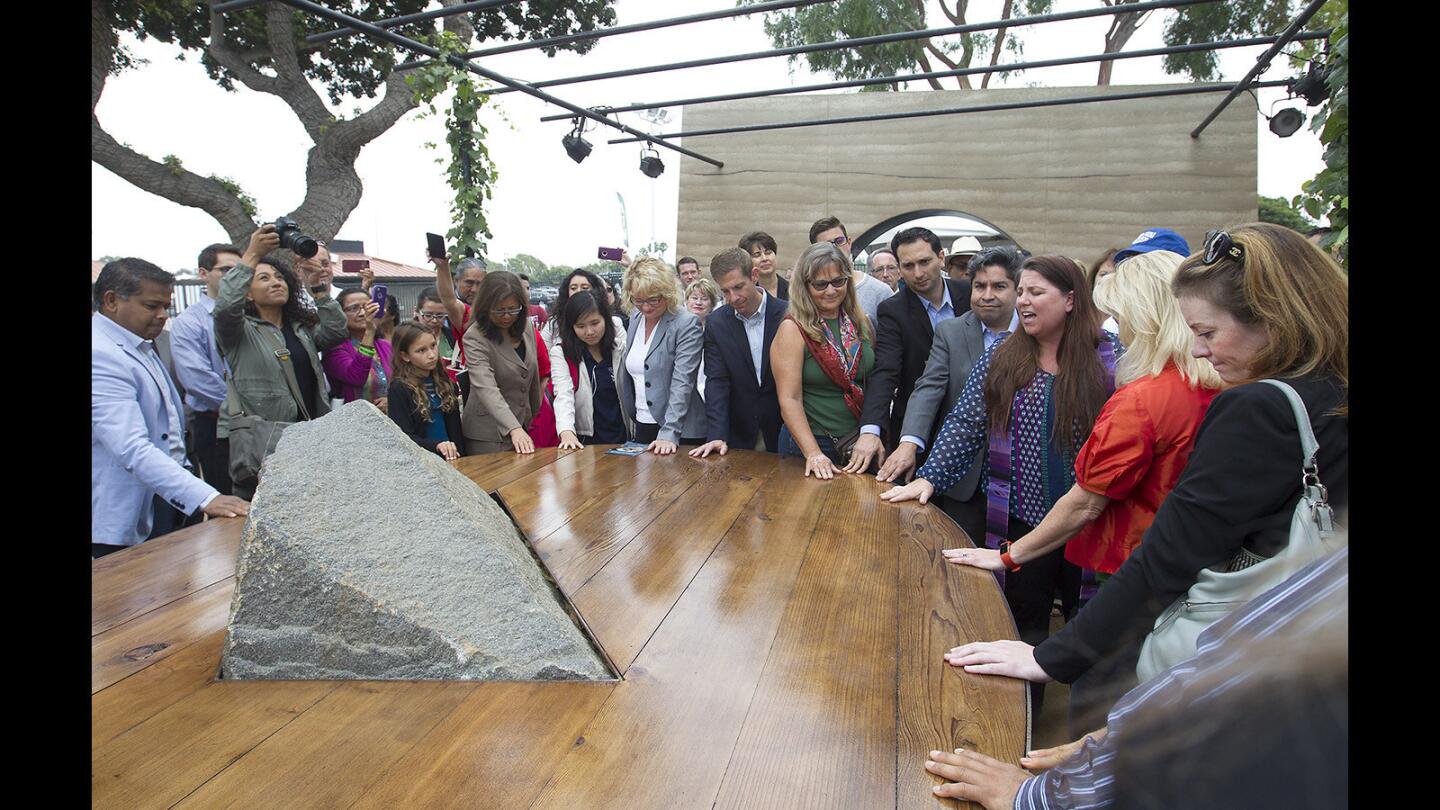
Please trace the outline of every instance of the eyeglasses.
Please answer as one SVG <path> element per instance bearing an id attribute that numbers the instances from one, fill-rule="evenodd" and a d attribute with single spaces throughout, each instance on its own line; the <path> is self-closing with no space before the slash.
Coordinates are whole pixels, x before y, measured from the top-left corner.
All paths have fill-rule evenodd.
<path id="1" fill-rule="evenodd" d="M 828 241 L 837 246 L 842 246 L 847 245 L 849 241 L 848 236 L 842 235 Z"/>
<path id="2" fill-rule="evenodd" d="M 496 309 L 489 310 L 491 315 L 499 317 L 508 317 L 517 315 L 524 311 L 521 307 L 515 307 L 514 308 Z"/>
<path id="3" fill-rule="evenodd" d="M 843 275 L 834 279 L 826 280 L 812 280 L 808 283 L 812 289 L 817 292 L 824 291 L 827 286 L 837 289 L 841 289 L 847 285 L 850 279 L 849 275 Z"/>
<path id="4" fill-rule="evenodd" d="M 365 303 L 357 303 L 344 307 L 343 310 L 346 314 L 355 314 L 361 311 L 365 308 Z"/>
<path id="5" fill-rule="evenodd" d="M 421 312 L 417 314 L 420 319 L 430 321 L 440 321 L 446 319 L 446 313 L 441 313 Z"/>
<path id="6" fill-rule="evenodd" d="M 1202 259 L 1204 264 L 1209 265 L 1214 263 L 1223 257 L 1228 257 L 1236 261 L 1242 261 L 1244 257 L 1244 249 L 1241 245 L 1234 243 L 1229 234 L 1219 228 L 1207 232 L 1204 242 L 1204 253 Z"/>
<path id="7" fill-rule="evenodd" d="M 654 306 L 658 305 L 664 301 L 663 296 L 652 296 L 652 297 L 640 299 L 635 299 L 634 303 L 641 306 Z"/>

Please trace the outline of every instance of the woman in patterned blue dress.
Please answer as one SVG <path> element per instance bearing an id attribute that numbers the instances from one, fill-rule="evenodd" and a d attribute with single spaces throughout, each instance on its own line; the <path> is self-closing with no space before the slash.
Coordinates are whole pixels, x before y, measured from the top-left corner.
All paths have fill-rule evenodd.
<path id="1" fill-rule="evenodd" d="M 1074 462 L 1104 403 L 1113 391 L 1114 361 L 1119 346 L 1113 334 L 1099 330 L 1101 315 L 1094 305 L 1082 266 L 1067 257 L 1033 256 L 1022 264 L 1017 303 L 1021 329 L 992 345 L 978 361 L 953 409 L 947 416 L 926 461 L 911 483 L 888 490 L 880 496 L 891 503 L 914 499 L 926 504 L 936 491 L 945 492 L 967 474 L 972 464 L 981 463 L 989 500 L 987 545 L 1001 550 L 1009 570 L 1003 576 L 1005 592 L 1022 640 L 1036 645 L 1048 636 L 1052 597 L 1058 587 L 1068 611 L 1078 600 L 1080 569 L 1063 559 L 1063 546 L 1021 567 L 1012 565 L 1006 549 L 1008 542 L 1029 532 L 1074 483 Z M 1038 715 L 1041 695 L 1032 689 L 1034 716 Z"/>

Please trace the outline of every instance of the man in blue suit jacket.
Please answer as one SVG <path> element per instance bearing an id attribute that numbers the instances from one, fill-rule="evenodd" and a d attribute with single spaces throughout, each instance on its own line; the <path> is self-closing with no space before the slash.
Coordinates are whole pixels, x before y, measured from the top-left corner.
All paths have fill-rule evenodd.
<path id="1" fill-rule="evenodd" d="M 769 356 L 776 332 L 787 311 L 787 301 L 769 295 L 759 284 L 759 273 L 747 251 L 735 247 L 712 257 L 709 270 L 727 302 L 707 318 L 704 342 L 706 385 L 707 443 L 689 452 L 694 457 L 706 457 L 712 452 L 726 453 L 731 445 L 744 449 L 758 449 L 758 437 L 764 436 L 766 450 L 777 453 L 778 435 L 782 422 Z"/>
<path id="2" fill-rule="evenodd" d="M 182 400 L 155 348 L 154 340 L 163 331 L 172 294 L 173 276 L 145 260 L 128 258 L 112 261 L 103 268 L 92 289 L 96 311 L 92 316 L 92 554 L 95 558 L 179 528 L 186 518 L 200 510 L 211 516 L 238 516 L 248 514 L 248 502 L 221 494 L 187 469 Z"/>

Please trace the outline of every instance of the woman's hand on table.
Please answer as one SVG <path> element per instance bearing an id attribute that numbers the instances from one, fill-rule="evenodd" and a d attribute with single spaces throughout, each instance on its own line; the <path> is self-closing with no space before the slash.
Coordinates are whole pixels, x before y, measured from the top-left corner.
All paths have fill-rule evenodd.
<path id="1" fill-rule="evenodd" d="M 1007 570 L 1006 566 L 1000 558 L 1000 552 L 986 548 L 960 549 L 944 549 L 942 553 L 949 564 L 971 566 L 992 571 Z"/>
<path id="2" fill-rule="evenodd" d="M 1033 646 L 1021 641 L 1002 640 L 990 642 L 975 642 L 954 648 L 943 656 L 950 665 L 964 668 L 967 673 L 999 675 L 1021 679 L 1037 683 L 1045 683 L 1054 680 L 1035 661 Z"/>
<path id="3" fill-rule="evenodd" d="M 893 487 L 880 495 L 880 499 L 893 503 L 897 503 L 910 500 L 917 500 L 922 504 L 927 504 L 934 494 L 934 485 L 924 478 L 918 478 L 905 485 Z"/>
<path id="4" fill-rule="evenodd" d="M 813 473 L 818 480 L 828 480 L 833 478 L 837 472 L 837 468 L 825 453 L 817 453 L 806 458 L 805 474 L 806 478 Z"/>
<path id="5" fill-rule="evenodd" d="M 677 452 L 677 446 L 675 442 L 661 439 L 656 439 L 647 446 L 646 450 L 658 456 L 671 455 Z"/>
<path id="6" fill-rule="evenodd" d="M 535 449 L 533 441 L 529 435 L 523 427 L 517 427 L 510 432 L 510 438 L 515 452 L 521 454 L 528 454 L 533 453 Z"/>
<path id="7" fill-rule="evenodd" d="M 582 449 L 582 445 L 574 431 L 566 430 L 561 432 L 560 439 L 559 449 L 577 450 Z"/>

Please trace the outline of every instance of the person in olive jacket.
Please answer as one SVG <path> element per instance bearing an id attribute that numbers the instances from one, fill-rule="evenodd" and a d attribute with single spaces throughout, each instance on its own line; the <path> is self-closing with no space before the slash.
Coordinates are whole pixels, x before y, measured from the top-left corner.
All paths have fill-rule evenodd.
<path id="1" fill-rule="evenodd" d="M 264 224 L 252 236 L 241 260 L 222 279 L 214 313 L 216 341 L 229 369 L 226 399 L 217 422 L 217 438 L 229 440 L 231 415 L 242 413 L 281 423 L 319 417 L 328 412 L 319 352 L 343 343 L 348 337 L 345 316 L 324 284 L 311 291 L 315 301 L 314 312 L 301 301 L 300 282 L 285 262 L 267 255 L 280 245 L 273 224 Z M 304 401 L 303 410 L 292 394 L 283 363 L 290 363 Z"/>

